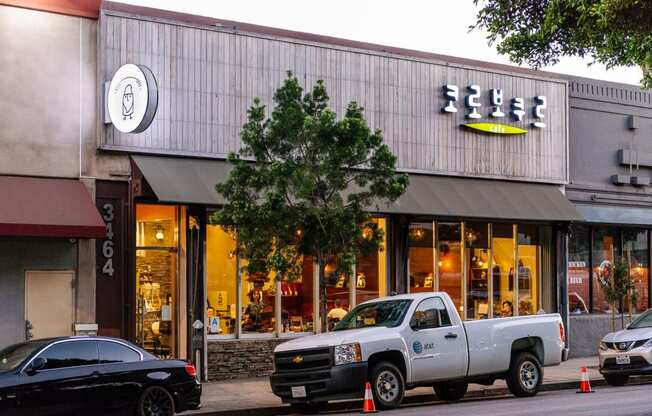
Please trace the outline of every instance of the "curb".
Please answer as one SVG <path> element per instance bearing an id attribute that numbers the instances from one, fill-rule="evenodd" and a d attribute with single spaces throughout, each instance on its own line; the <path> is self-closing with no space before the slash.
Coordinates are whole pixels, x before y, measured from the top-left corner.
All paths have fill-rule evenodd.
<path id="1" fill-rule="evenodd" d="M 280 406 L 258 408 L 242 409 L 223 411 L 205 411 L 193 412 L 193 415 L 202 416 L 266 416 L 287 415 L 296 413 L 287 405 L 278 405 Z M 483 398 L 490 397 L 499 397 L 511 394 L 507 388 L 499 387 L 482 390 L 470 391 L 465 395 L 465 399 Z M 560 382 L 546 383 L 541 386 L 541 392 L 578 389 L 579 381 L 562 381 Z M 353 400 L 330 403 L 328 407 L 328 411 L 336 411 L 359 410 L 362 408 L 362 400 Z M 419 405 L 440 402 L 434 394 L 423 394 L 421 395 L 409 396 L 404 399 L 403 405 Z M 591 381 L 591 387 L 600 387 L 607 386 L 606 382 L 602 377 Z M 641 377 L 628 384 L 639 384 L 652 381 L 651 377 Z"/>

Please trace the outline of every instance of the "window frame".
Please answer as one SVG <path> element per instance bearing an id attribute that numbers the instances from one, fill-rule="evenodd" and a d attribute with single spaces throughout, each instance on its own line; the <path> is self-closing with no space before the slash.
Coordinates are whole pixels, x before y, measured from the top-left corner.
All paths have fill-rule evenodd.
<path id="1" fill-rule="evenodd" d="M 141 352 L 126 344 L 112 340 L 106 339 L 96 339 L 98 352 L 98 361 L 99 365 L 109 365 L 130 363 L 137 362 L 142 362 L 144 358 Z M 100 344 L 102 342 L 110 344 L 114 344 L 134 352 L 138 355 L 139 359 L 136 361 L 127 361 L 108 363 L 101 363 L 101 357 Z"/>
<path id="2" fill-rule="evenodd" d="M 70 342 L 81 342 L 92 343 L 94 344 L 97 355 L 98 362 L 94 364 L 88 364 L 76 366 L 60 367 L 56 368 L 44 369 L 38 371 L 40 372 L 69 369 L 74 368 L 79 368 L 95 366 L 99 366 L 99 349 L 96 339 L 66 339 L 60 340 L 47 345 L 31 358 L 27 364 L 20 370 L 22 374 L 34 360 L 39 357 L 54 346 Z"/>
<path id="3" fill-rule="evenodd" d="M 417 330 L 437 329 L 441 328 L 452 327 L 453 325 L 448 309 L 446 308 L 446 304 L 440 296 L 432 296 L 421 300 L 414 310 L 413 313 L 408 322 L 409 325 L 414 318 L 416 313 L 418 312 L 420 307 L 426 302 L 431 301 L 436 302 L 438 299 L 444 307 L 443 311 L 444 310 L 448 316 L 449 324 L 441 324 L 441 318 L 439 326 L 429 326 L 421 328 L 421 327 Z M 411 326 L 410 324 L 410 328 L 415 331 Z M 437 309 L 436 307 L 432 309 Z"/>

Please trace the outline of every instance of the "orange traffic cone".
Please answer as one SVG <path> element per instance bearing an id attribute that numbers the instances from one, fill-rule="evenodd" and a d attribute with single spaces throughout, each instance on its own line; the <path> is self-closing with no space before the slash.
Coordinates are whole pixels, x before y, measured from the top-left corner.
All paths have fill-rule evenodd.
<path id="1" fill-rule="evenodd" d="M 581 368 L 581 372 L 580 389 L 576 392 L 579 393 L 591 393 L 595 392 L 591 389 L 588 373 L 588 370 L 586 366 Z"/>
<path id="2" fill-rule="evenodd" d="M 363 407 L 362 414 L 372 413 L 376 413 L 375 404 L 374 405 L 373 395 L 371 390 L 371 386 L 369 382 L 366 382 L 365 389 L 365 393 Z"/>

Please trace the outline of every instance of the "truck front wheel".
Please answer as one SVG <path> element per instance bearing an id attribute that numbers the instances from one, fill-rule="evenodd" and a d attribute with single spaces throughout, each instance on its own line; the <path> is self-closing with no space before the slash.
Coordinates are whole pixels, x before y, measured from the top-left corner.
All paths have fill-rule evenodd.
<path id="1" fill-rule="evenodd" d="M 371 386 L 375 404 L 380 410 L 385 410 L 397 408 L 401 403 L 403 399 L 405 390 L 405 383 L 403 375 L 397 367 L 391 363 L 385 361 L 379 363 L 374 366 L 371 372 Z"/>
<path id="2" fill-rule="evenodd" d="M 538 360 L 533 354 L 526 352 L 522 352 L 513 356 L 511 364 L 506 377 L 506 381 L 509 389 L 516 397 L 530 397 L 537 394 L 543 381 L 543 374 L 541 366 Z"/>
<path id="3" fill-rule="evenodd" d="M 468 383 L 463 383 L 441 382 L 434 384 L 433 388 L 438 398 L 445 401 L 452 402 L 456 402 L 462 399 L 466 393 L 468 388 Z"/>

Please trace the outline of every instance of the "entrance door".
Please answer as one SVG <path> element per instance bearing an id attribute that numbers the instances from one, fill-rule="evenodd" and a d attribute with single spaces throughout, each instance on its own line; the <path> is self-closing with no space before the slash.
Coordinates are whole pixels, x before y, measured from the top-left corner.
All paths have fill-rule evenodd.
<path id="1" fill-rule="evenodd" d="M 408 337 L 409 354 L 413 381 L 431 381 L 439 379 L 451 379 L 465 376 L 467 367 L 466 341 L 463 329 L 460 322 L 452 323 L 448 312 L 442 299 L 438 297 L 431 297 L 420 302 L 411 319 L 411 328 Z"/>
<path id="2" fill-rule="evenodd" d="M 74 311 L 74 271 L 26 271 L 25 276 L 25 319 L 31 323 L 31 334 L 33 338 L 43 338 L 73 335 Z"/>

